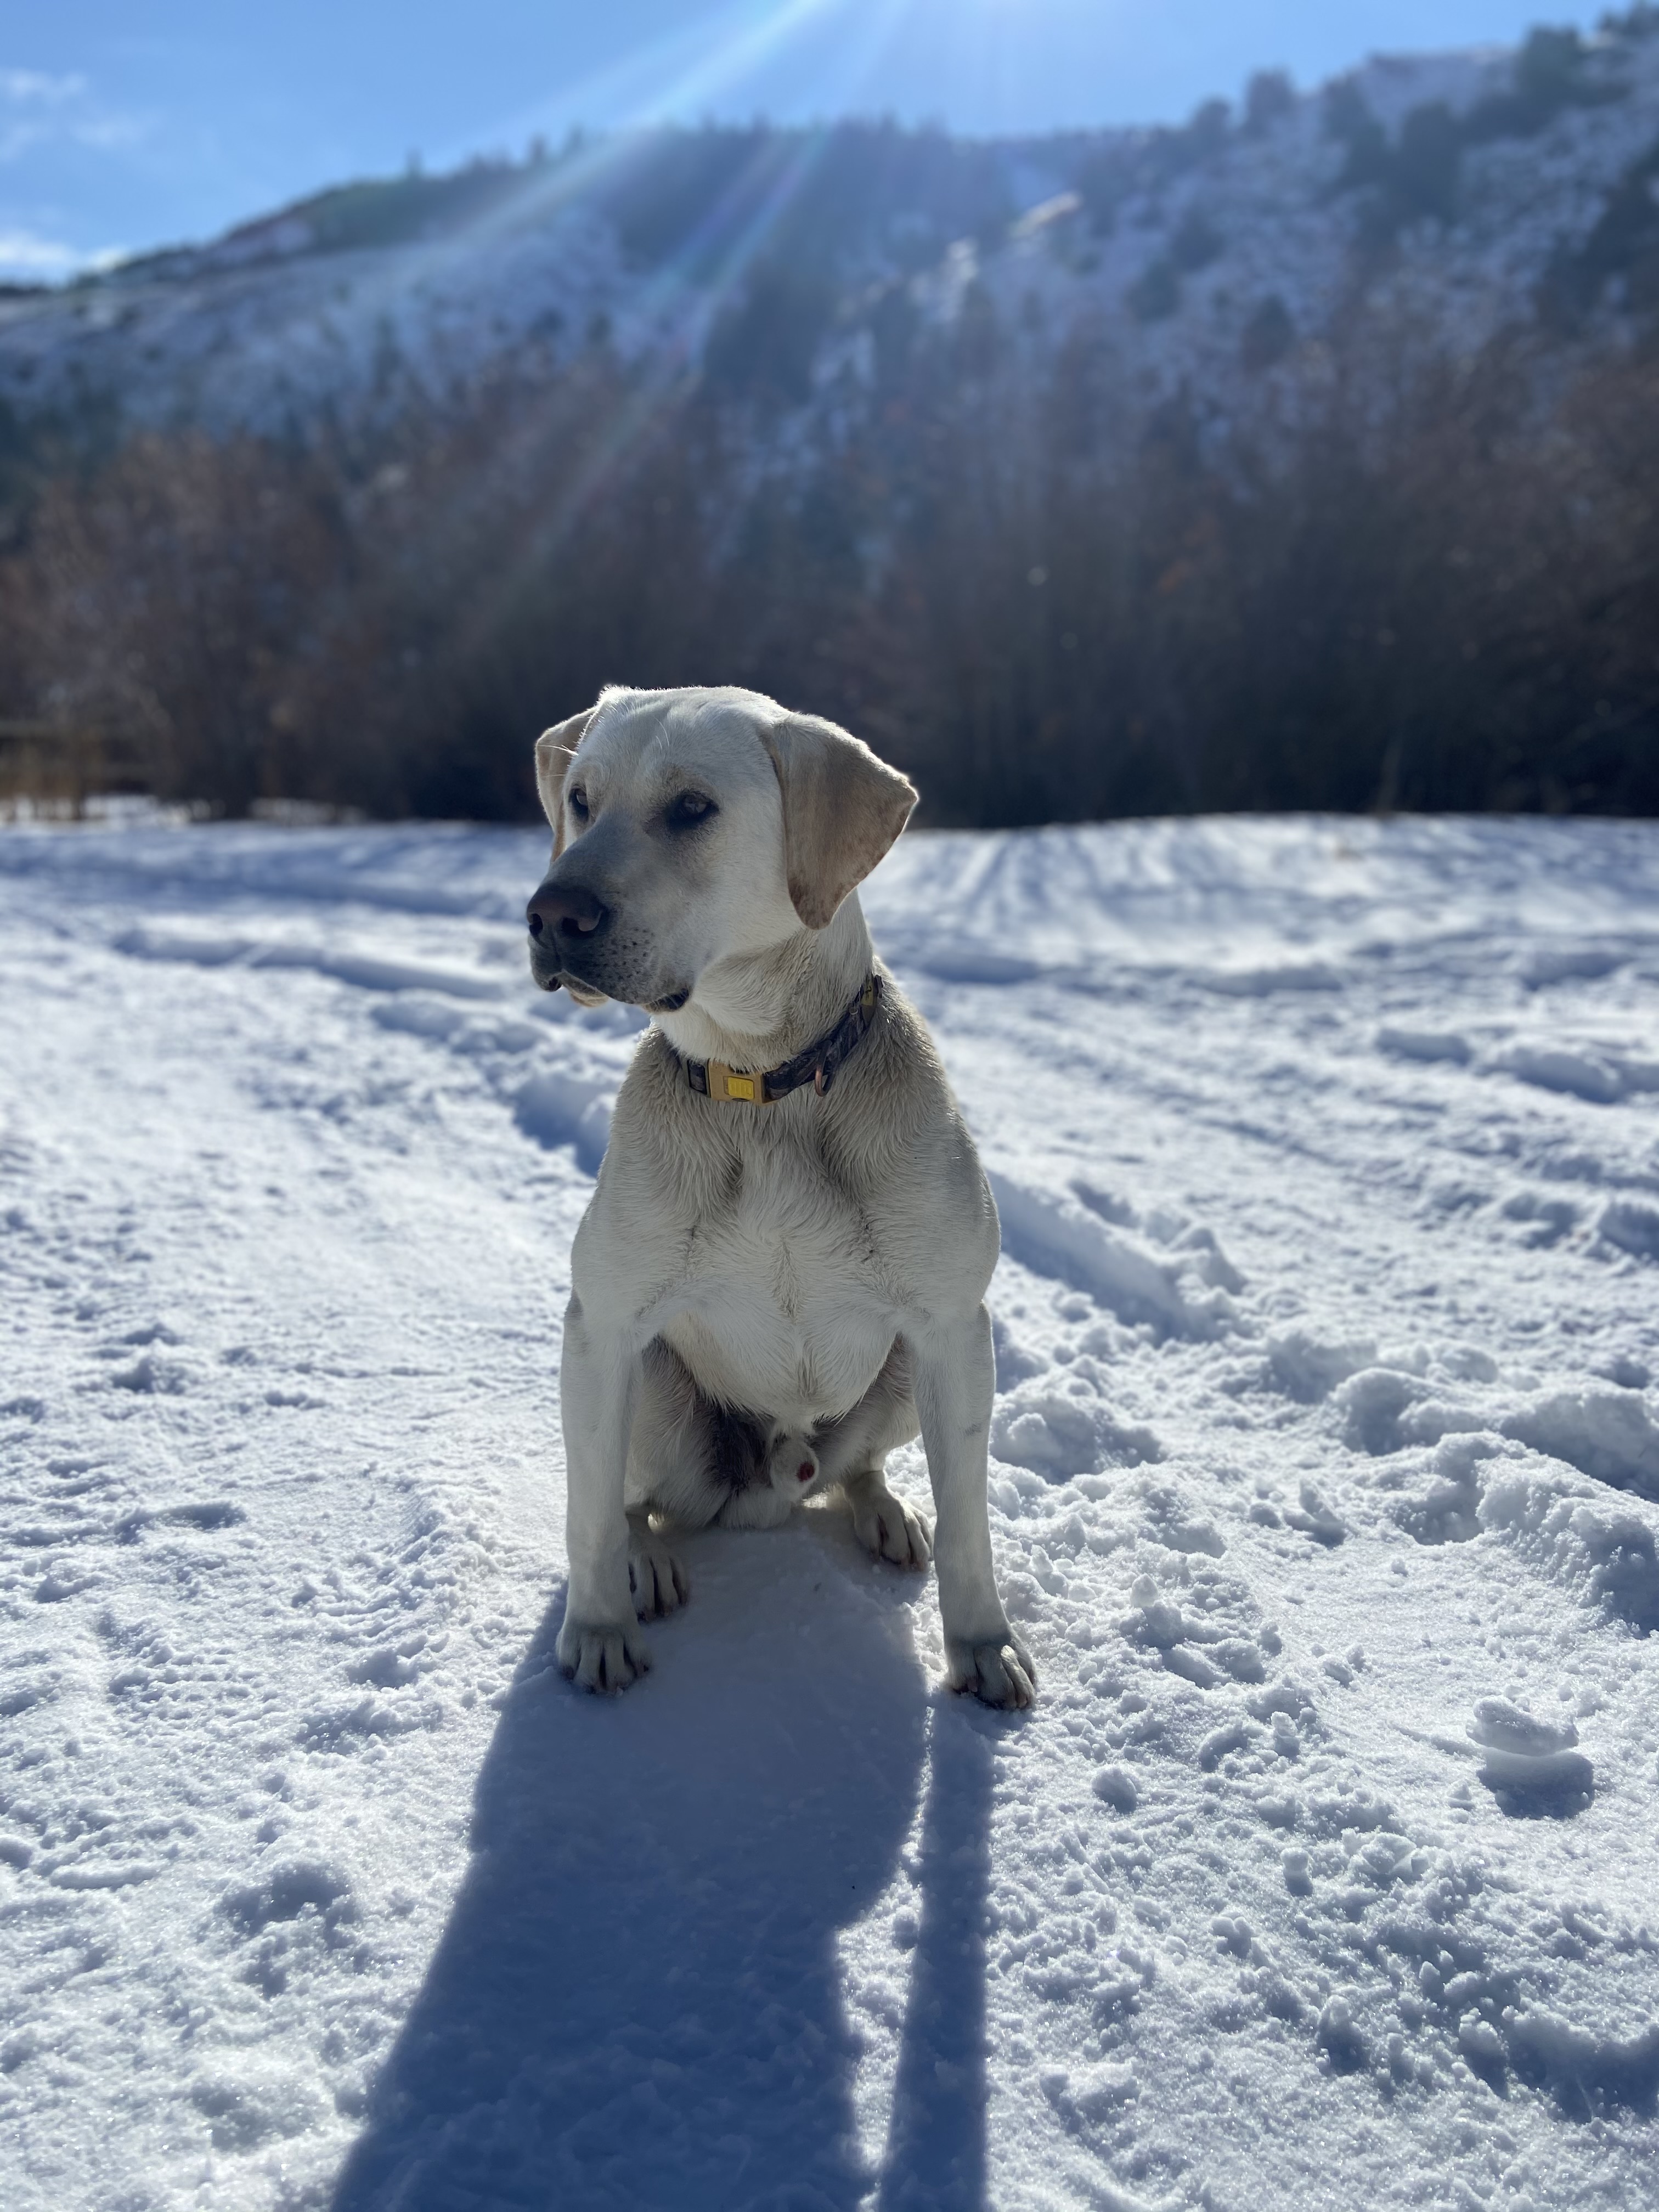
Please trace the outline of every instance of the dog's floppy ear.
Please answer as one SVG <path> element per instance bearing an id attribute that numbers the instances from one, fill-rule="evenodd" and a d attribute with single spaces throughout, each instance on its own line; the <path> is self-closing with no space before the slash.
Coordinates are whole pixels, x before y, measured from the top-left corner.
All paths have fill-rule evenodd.
<path id="1" fill-rule="evenodd" d="M 596 705 L 545 731 L 537 740 L 535 752 L 538 793 L 554 832 L 554 858 L 557 857 L 566 843 L 565 812 L 562 802 L 563 782 L 568 766 L 597 708 Z"/>
<path id="2" fill-rule="evenodd" d="M 810 715 L 789 715 L 758 732 L 775 766 L 781 793 L 788 894 L 802 921 L 813 930 L 825 927 L 848 894 L 869 874 L 898 837 L 919 796 L 908 780 L 881 760 L 862 742 L 827 720 Z"/>

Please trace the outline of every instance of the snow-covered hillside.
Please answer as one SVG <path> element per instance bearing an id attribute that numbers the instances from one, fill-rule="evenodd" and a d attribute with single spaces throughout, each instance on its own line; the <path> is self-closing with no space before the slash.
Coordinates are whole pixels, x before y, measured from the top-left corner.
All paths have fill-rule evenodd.
<path id="1" fill-rule="evenodd" d="M 828 426 L 876 386 L 896 318 L 953 322 L 976 289 L 1048 365 L 1076 331 L 1116 351 L 1130 399 L 1195 388 L 1224 413 L 1283 404 L 1273 383 L 1319 376 L 1325 343 L 1365 299 L 1456 357 L 1515 325 L 1620 319 L 1651 308 L 1659 250 L 1659 16 L 1639 6 L 1588 44 L 1544 32 L 1522 50 L 1376 58 L 1337 86 L 1297 96 L 1279 80 L 1259 79 L 1241 116 L 1215 103 L 1181 131 L 1105 132 L 955 149 L 923 134 L 870 148 L 830 131 L 625 138 L 434 179 L 343 187 L 205 246 L 147 258 L 68 289 L 0 298 L 0 398 L 25 417 L 287 431 L 323 412 L 356 424 L 538 349 L 556 364 L 599 343 L 672 378 L 697 368 L 719 318 L 750 300 L 757 273 L 784 269 L 810 283 L 778 310 L 805 325 L 810 380 L 794 403 Z"/>
<path id="2" fill-rule="evenodd" d="M 942 1693 L 933 1590 L 871 1563 L 830 1508 L 775 1534 L 696 1538 L 690 1611 L 654 1632 L 653 1674 L 615 1704 L 575 1694 L 550 1666 L 563 1575 L 556 1356 L 568 1258 L 632 1024 L 532 992 L 516 919 L 545 855 L 537 836 L 441 830 L 15 829 L 0 835 L 0 2192 L 9 2208 L 990 2206 L 1648 2206 L 1659 2146 L 1659 1940 L 1652 1873 L 1659 1772 L 1659 835 L 1648 824 L 1204 820 L 996 837 L 907 836 L 868 889 L 877 939 L 934 1025 L 1002 1206 L 993 1522 L 1001 1576 L 1042 1670 L 1038 1709 L 1010 1720 Z"/>

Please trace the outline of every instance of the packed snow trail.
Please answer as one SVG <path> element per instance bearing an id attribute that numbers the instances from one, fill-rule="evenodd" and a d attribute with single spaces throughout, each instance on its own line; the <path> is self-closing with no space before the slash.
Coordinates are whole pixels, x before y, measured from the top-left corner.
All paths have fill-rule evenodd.
<path id="1" fill-rule="evenodd" d="M 1037 1711 L 1011 1721 L 941 1692 L 934 1590 L 867 1560 L 837 1508 L 808 1508 L 782 1533 L 694 1539 L 690 1611 L 652 1632 L 654 1673 L 619 1702 L 574 1694 L 550 1665 L 563 1577 L 556 1370 L 568 1255 L 635 1022 L 532 991 L 518 921 L 544 840 L 459 830 L 191 829 L 143 823 L 0 832 L 0 2185 L 8 2208 L 960 2207 L 1650 2205 L 1659 2142 L 1659 1923 L 1652 1905 L 1659 1724 L 1659 830 L 1644 824 L 1235 821 L 902 841 L 866 893 L 876 939 L 933 1024 L 994 1177 L 1004 1221 L 992 1501 L 1000 1574 L 1042 1672 Z M 915 1449 L 895 1480 L 926 1500 Z"/>

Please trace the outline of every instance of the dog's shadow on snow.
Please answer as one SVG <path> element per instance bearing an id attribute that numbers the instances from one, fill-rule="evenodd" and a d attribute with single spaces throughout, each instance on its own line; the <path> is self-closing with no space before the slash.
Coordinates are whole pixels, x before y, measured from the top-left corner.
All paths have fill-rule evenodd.
<path id="1" fill-rule="evenodd" d="M 849 2212 L 855 2206 L 974 2212 L 985 2203 L 984 1925 L 994 1735 L 1009 1723 L 931 1687 L 910 1640 L 909 1583 L 865 1559 L 840 1516 L 811 1511 L 775 1534 L 699 1538 L 690 1549 L 695 1583 L 690 1613 L 652 1629 L 654 1672 L 620 1700 L 571 1691 L 551 1662 L 563 1596 L 550 1608 L 516 1680 L 477 1782 L 468 1875 L 339 2183 L 332 2212 L 435 2212 L 453 2207 Z M 843 2010 L 836 1937 L 885 1890 L 913 1826 L 925 1776 L 915 1945 L 885 2148 L 861 2145 L 853 2101 L 860 2045 Z"/>

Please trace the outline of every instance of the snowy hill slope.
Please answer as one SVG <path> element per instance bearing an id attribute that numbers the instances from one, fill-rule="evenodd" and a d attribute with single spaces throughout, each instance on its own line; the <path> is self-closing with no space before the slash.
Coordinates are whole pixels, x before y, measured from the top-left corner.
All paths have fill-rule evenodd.
<path id="1" fill-rule="evenodd" d="M 654 1674 L 615 1705 L 578 1697 L 550 1669 L 562 1574 L 556 1355 L 568 1255 L 633 1025 L 530 990 L 516 919 L 545 841 L 480 831 L 108 829 L 0 834 L 0 2178 L 9 2207 L 1060 2205 L 1647 2204 L 1659 2126 L 1659 1942 L 1650 1878 L 1659 1783 L 1659 837 L 1645 824 L 1205 820 L 1020 836 L 905 838 L 868 890 L 876 938 L 935 1026 L 1003 1209 L 992 1520 L 1001 1573 L 1042 1669 L 1038 1710 L 1011 1722 L 940 1693 L 933 1592 L 871 1564 L 833 1509 L 775 1534 L 696 1539 L 690 1611 L 654 1634 Z"/>
<path id="2" fill-rule="evenodd" d="M 1214 102 L 1182 130 L 1087 134 L 978 146 L 853 125 L 826 131 L 646 135 L 459 173 L 339 189 L 204 246 L 147 258 L 68 290 L 0 299 L 0 398 L 27 418 L 113 411 L 129 423 L 287 431 L 327 414 L 358 424 L 537 349 L 556 364 L 597 343 L 670 376 L 697 372 L 724 318 L 740 356 L 766 353 L 781 317 L 803 358 L 782 397 L 826 430 L 881 384 L 883 358 L 912 321 L 955 323 L 975 295 L 1046 362 L 1078 332 L 1119 354 L 1127 398 L 1143 402 L 1192 386 L 1224 413 L 1285 404 L 1273 383 L 1319 375 L 1322 346 L 1359 301 L 1381 302 L 1455 356 L 1511 326 L 1611 325 L 1650 312 L 1659 276 L 1659 42 L 1653 10 L 1638 7 L 1583 46 L 1571 34 L 1539 33 L 1520 51 L 1376 58 L 1334 87 L 1297 97 L 1280 80 L 1257 79 L 1241 117 Z M 781 269 L 792 282 L 769 308 L 764 280 Z"/>

